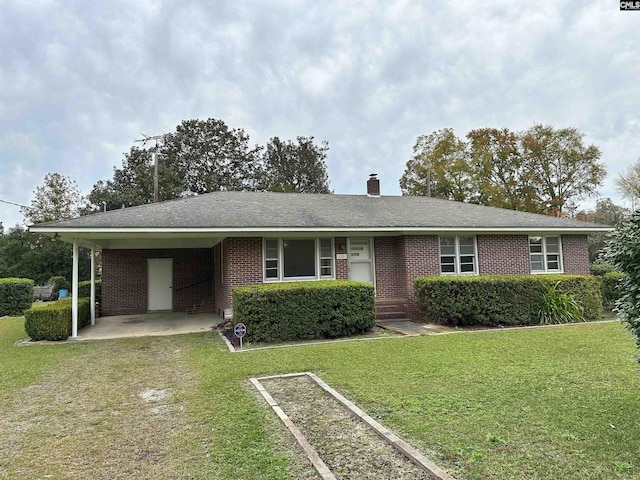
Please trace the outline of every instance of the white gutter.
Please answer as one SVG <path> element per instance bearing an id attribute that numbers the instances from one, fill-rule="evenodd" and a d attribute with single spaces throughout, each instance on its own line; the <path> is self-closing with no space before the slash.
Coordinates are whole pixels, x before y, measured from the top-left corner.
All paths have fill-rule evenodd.
<path id="1" fill-rule="evenodd" d="M 416 233 L 455 232 L 508 233 L 548 232 L 553 233 L 590 233 L 615 231 L 614 227 L 518 227 L 394 227 L 266 227 L 262 228 L 250 227 L 198 227 L 194 228 L 178 227 L 162 228 L 128 227 L 121 228 L 113 227 L 102 228 L 78 227 L 43 227 L 33 226 L 28 229 L 35 233 L 77 233 L 81 234 L 128 233 L 144 233 L 148 234 L 167 233 L 183 234 L 188 233 L 248 233 L 311 232 L 363 232 L 367 233 L 376 232 Z"/>

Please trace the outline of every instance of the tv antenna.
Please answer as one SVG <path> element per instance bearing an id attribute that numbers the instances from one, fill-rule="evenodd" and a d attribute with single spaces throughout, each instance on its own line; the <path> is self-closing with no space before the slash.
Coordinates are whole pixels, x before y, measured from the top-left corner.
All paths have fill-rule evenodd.
<path id="1" fill-rule="evenodd" d="M 152 156 L 152 160 L 154 164 L 154 203 L 157 203 L 159 200 L 159 192 L 158 165 L 158 155 L 157 153 L 159 145 L 164 141 L 164 137 L 168 134 L 149 135 L 142 133 L 141 134 L 143 138 L 141 139 L 134 140 L 134 143 L 142 143 L 143 148 L 150 142 L 155 142 L 155 147 L 151 151 Z"/>

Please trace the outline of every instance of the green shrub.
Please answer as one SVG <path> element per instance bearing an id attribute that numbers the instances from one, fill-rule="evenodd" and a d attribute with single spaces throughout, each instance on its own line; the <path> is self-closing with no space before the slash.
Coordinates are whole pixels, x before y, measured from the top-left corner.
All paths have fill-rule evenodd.
<path id="1" fill-rule="evenodd" d="M 78 282 L 78 297 L 85 297 L 90 298 L 91 290 L 91 281 L 90 280 L 86 281 Z M 102 280 L 96 280 L 95 284 L 95 288 L 96 302 L 101 303 L 101 290 Z"/>
<path id="2" fill-rule="evenodd" d="M 23 314 L 23 311 L 31 307 L 34 297 L 34 289 L 33 280 L 21 278 L 0 278 L 0 317 L 5 316 L 18 316 Z"/>
<path id="3" fill-rule="evenodd" d="M 596 278 L 600 281 L 603 306 L 610 310 L 614 308 L 616 301 L 622 297 L 623 292 L 621 283 L 624 277 L 623 273 L 616 271 L 612 271 Z"/>
<path id="4" fill-rule="evenodd" d="M 581 322 L 586 321 L 584 317 L 584 307 L 578 302 L 573 294 L 561 292 L 559 288 L 559 282 L 548 288 L 545 294 L 543 307 L 539 313 L 540 317 L 540 323 L 544 325 L 553 324 L 561 324 Z"/>
<path id="5" fill-rule="evenodd" d="M 362 333 L 373 327 L 375 323 L 375 315 L 374 290 L 371 284 L 359 282 L 332 280 L 331 281 L 293 282 L 233 288 L 234 322 L 243 322 L 247 327 L 246 340 L 267 342 L 338 337 Z"/>
<path id="6" fill-rule="evenodd" d="M 608 273 L 615 271 L 614 267 L 608 263 L 601 260 L 598 260 L 590 265 L 590 271 L 591 275 L 598 276 L 603 276 Z"/>
<path id="7" fill-rule="evenodd" d="M 616 308 L 618 313 L 628 329 L 636 336 L 636 343 L 640 347 L 640 211 L 635 211 L 629 219 L 620 225 L 611 233 L 607 245 L 604 250 L 604 259 L 625 275 L 620 280 L 619 289 L 620 296 L 616 303 Z"/>
<path id="8" fill-rule="evenodd" d="M 513 326 L 538 324 L 540 319 L 539 315 L 545 304 L 545 294 L 549 288 L 559 282 L 558 291 L 574 296 L 584 309 L 584 318 L 591 320 L 599 319 L 602 313 L 600 286 L 593 276 L 555 275 L 492 275 L 470 276 L 441 276 L 423 277 L 415 279 L 414 284 L 416 295 L 426 321 L 449 325 Z"/>
<path id="9" fill-rule="evenodd" d="M 54 288 L 56 295 L 61 289 L 65 290 L 69 290 L 70 288 L 70 283 L 65 277 L 61 276 L 53 276 L 47 281 L 47 285 L 55 285 L 55 290 Z"/>
<path id="10" fill-rule="evenodd" d="M 34 341 L 41 340 L 54 340 L 52 341 L 64 340 L 71 336 L 72 332 L 72 299 L 65 299 L 43 306 L 29 309 L 24 312 L 25 320 L 25 330 L 28 336 Z M 86 298 L 78 298 L 78 329 L 82 328 L 90 323 L 90 299 Z"/>

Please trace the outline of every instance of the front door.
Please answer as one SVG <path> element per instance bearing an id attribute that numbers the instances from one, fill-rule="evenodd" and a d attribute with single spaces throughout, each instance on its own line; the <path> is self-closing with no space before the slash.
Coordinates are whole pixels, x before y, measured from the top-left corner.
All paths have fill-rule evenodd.
<path id="1" fill-rule="evenodd" d="M 349 271 L 349 280 L 366 282 L 374 284 L 373 267 L 373 251 L 372 240 L 369 238 L 349 238 L 348 243 Z"/>
<path id="2" fill-rule="evenodd" d="M 162 258 L 158 259 L 148 259 L 148 311 L 161 311 L 172 310 L 173 306 L 172 303 L 173 265 L 173 259 L 169 258 Z"/>

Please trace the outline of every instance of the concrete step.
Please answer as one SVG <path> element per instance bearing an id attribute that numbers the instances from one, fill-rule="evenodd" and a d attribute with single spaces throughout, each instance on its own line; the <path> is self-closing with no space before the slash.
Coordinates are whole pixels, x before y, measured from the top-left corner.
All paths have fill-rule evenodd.
<path id="1" fill-rule="evenodd" d="M 375 300 L 376 316 L 376 320 L 390 320 L 407 318 L 407 298 L 381 298 Z"/>
<path id="2" fill-rule="evenodd" d="M 404 311 L 390 311 L 388 312 L 377 312 L 376 315 L 376 320 L 392 320 L 405 319 L 406 317 L 406 312 Z"/>
<path id="3" fill-rule="evenodd" d="M 399 304 L 406 304 L 408 299 L 404 298 L 377 298 L 375 301 L 376 305 Z"/>
<path id="4" fill-rule="evenodd" d="M 385 305 L 376 305 L 376 311 L 379 312 L 397 311 L 402 310 L 406 310 L 406 305 L 402 304 L 387 304 Z"/>
<path id="5" fill-rule="evenodd" d="M 405 319 L 396 319 L 398 320 L 378 321 L 375 323 L 380 327 L 406 335 L 420 335 L 425 334 L 430 335 L 442 333 L 451 329 L 437 325 L 424 325 Z"/>

